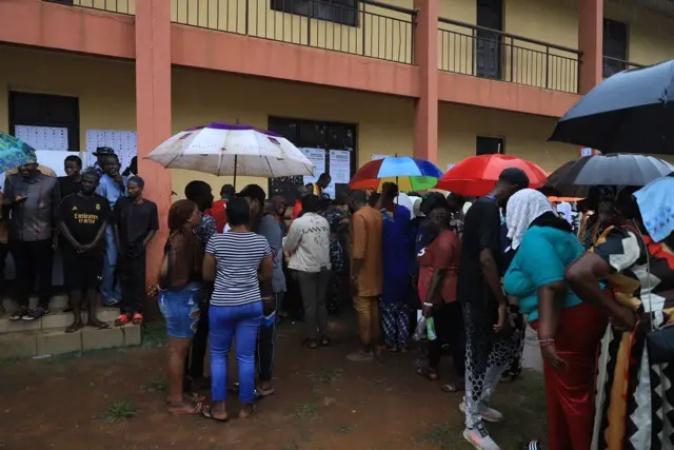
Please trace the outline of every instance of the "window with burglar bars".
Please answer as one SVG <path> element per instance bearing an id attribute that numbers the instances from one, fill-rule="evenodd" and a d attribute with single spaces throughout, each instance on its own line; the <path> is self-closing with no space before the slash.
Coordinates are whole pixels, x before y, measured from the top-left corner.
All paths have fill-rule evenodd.
<path id="1" fill-rule="evenodd" d="M 357 0 L 271 0 L 271 6 L 273 10 L 290 13 L 346 25 L 357 26 Z"/>

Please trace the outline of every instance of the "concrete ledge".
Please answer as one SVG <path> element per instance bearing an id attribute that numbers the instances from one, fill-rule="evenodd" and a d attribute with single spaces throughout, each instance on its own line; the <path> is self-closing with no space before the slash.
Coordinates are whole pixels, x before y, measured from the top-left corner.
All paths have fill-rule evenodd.
<path id="1" fill-rule="evenodd" d="M 119 328 L 113 328 L 98 330 L 86 327 L 82 331 L 82 346 L 83 350 L 90 350 L 120 347 L 124 345 L 124 336 L 122 330 Z"/>
<path id="2" fill-rule="evenodd" d="M 25 332 L 23 333 L 16 333 L 0 335 L 0 359 L 5 358 L 31 357 L 37 354 L 37 335 L 33 332 Z"/>
<path id="3" fill-rule="evenodd" d="M 38 319 L 33 321 L 26 321 L 22 320 L 14 321 L 9 320 L 9 314 L 0 317 L 0 334 L 15 332 L 19 332 L 36 331 L 41 329 L 42 323 L 42 319 Z"/>
<path id="4" fill-rule="evenodd" d="M 81 332 L 69 333 L 62 330 L 56 331 L 44 332 L 37 334 L 37 355 L 48 355 L 68 353 L 82 350 L 82 339 Z"/>
<path id="5" fill-rule="evenodd" d="M 128 324 L 121 328 L 124 338 L 124 346 L 137 346 L 142 344 L 141 326 L 139 325 Z"/>

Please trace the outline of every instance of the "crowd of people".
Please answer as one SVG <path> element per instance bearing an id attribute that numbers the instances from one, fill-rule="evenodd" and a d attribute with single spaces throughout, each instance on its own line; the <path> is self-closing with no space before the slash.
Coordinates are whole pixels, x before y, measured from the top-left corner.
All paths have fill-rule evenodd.
<path id="1" fill-rule="evenodd" d="M 329 198 L 330 175 L 322 174 L 314 184 L 299 187 L 294 204 L 281 197 L 268 198 L 263 188 L 252 183 L 237 193 L 232 185 L 224 185 L 216 202 L 209 184 L 195 179 L 185 187 L 185 199 L 174 202 L 168 214 L 169 235 L 159 271 L 158 305 L 165 319 L 168 337 L 168 410 L 174 414 L 200 414 L 215 421 L 228 421 L 227 395 L 233 389 L 239 393 L 241 419 L 252 415 L 257 399 L 273 394 L 276 331 L 280 318 L 288 314 L 303 317 L 303 344 L 309 351 L 332 345 L 328 315 L 351 302 L 356 314 L 360 347 L 347 355 L 349 361 L 366 364 L 383 352 L 407 353 L 414 335 L 422 340 L 424 360 L 415 370 L 447 393 L 465 392 L 456 398 L 456 407 L 466 415 L 463 437 L 477 449 L 498 449 L 485 424 L 505 420 L 503 414 L 489 405 L 499 381 L 518 377 L 526 321 L 537 334 L 544 365 L 548 422 L 548 449 L 557 450 L 669 448 L 672 432 L 674 365 L 650 362 L 646 340 L 651 326 L 661 327 L 674 321 L 674 221 L 659 242 L 649 237 L 643 222 L 654 208 L 639 208 L 632 188 L 605 187 L 593 189 L 582 210 L 587 212 L 576 227 L 566 206 L 558 211 L 543 193 L 530 188 L 526 173 L 514 168 L 504 170 L 491 194 L 472 200 L 438 192 L 402 194 L 395 183 L 384 183 L 380 192 L 355 191 Z M 37 161 L 26 164 L 6 180 L 2 205 L 9 236 L 0 251 L 12 253 L 16 267 L 16 299 L 20 307 L 10 318 L 32 320 L 48 313 L 53 245 L 62 248 L 65 281 L 75 319 L 68 332 L 82 328 L 81 311 L 88 310 L 88 326 L 107 327 L 95 318 L 99 292 L 103 305 L 120 305 L 116 324 L 142 323 L 145 294 L 145 248 L 159 227 L 156 205 L 143 198 L 143 179 L 135 175 L 123 176 L 112 148 L 98 148 L 96 166 L 83 171 L 80 159 L 73 156 L 64 161 L 67 176 L 57 179 L 39 173 Z M 228 379 L 228 359 L 233 343 L 238 366 L 237 382 Z M 445 347 L 452 358 L 452 371 L 441 377 L 438 369 Z M 27 309 L 35 275 L 38 280 L 39 306 Z M 211 400 L 185 394 L 210 386 Z M 210 348 L 210 377 L 204 374 L 205 349 Z M 656 304 L 641 299 L 656 295 Z"/>

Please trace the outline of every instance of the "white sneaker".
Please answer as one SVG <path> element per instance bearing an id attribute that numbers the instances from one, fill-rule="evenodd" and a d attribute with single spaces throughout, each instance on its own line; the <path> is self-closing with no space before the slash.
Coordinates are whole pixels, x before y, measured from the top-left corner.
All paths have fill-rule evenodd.
<path id="1" fill-rule="evenodd" d="M 472 445 L 479 450 L 500 450 L 500 448 L 489 435 L 487 431 L 483 426 L 479 425 L 473 429 L 466 428 L 463 432 L 464 439 Z"/>
<path id="2" fill-rule="evenodd" d="M 497 423 L 503 421 L 503 414 L 497 410 L 496 410 L 485 405 L 481 404 L 479 410 L 480 417 L 485 421 L 492 423 Z M 466 408 L 465 399 L 459 404 L 459 408 L 461 412 L 465 413 Z"/>

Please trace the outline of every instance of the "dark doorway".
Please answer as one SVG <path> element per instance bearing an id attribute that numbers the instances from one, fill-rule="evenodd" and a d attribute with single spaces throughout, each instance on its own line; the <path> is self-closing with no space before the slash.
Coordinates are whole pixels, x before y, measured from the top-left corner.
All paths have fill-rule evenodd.
<path id="1" fill-rule="evenodd" d="M 503 7 L 502 0 L 477 0 L 477 26 L 484 27 L 495 31 L 491 31 L 482 29 L 477 29 L 476 48 L 476 75 L 482 77 L 500 79 L 501 75 L 501 53 L 502 39 L 500 33 L 496 32 L 503 30 Z"/>
<path id="2" fill-rule="evenodd" d="M 628 38 L 628 33 L 627 24 L 617 21 L 608 19 L 604 19 L 603 26 L 603 52 L 605 57 L 603 60 L 603 75 L 605 78 L 626 69 Z"/>
<path id="3" fill-rule="evenodd" d="M 350 152 L 350 176 L 355 172 L 357 162 L 356 143 L 356 125 L 352 124 L 307 120 L 276 117 L 269 117 L 269 130 L 274 132 L 286 138 L 300 148 L 305 147 L 325 149 L 325 171 L 330 173 L 330 165 L 329 150 L 345 150 Z M 274 178 L 269 180 L 269 196 L 280 195 L 284 197 L 290 202 L 294 202 L 297 194 L 297 187 L 303 185 L 303 176 Z M 334 185 L 336 194 L 347 191 L 349 186 L 345 183 L 338 183 Z"/>
<path id="4" fill-rule="evenodd" d="M 505 142 L 503 138 L 478 136 L 476 138 L 476 155 L 499 154 L 505 154 Z"/>
<path id="5" fill-rule="evenodd" d="M 16 92 L 10 91 L 9 96 L 9 106 L 10 134 L 15 134 L 15 126 L 20 125 L 54 127 L 62 127 L 68 129 L 68 150 L 80 151 L 79 140 L 79 116 L 78 97 L 73 97 Z"/>

